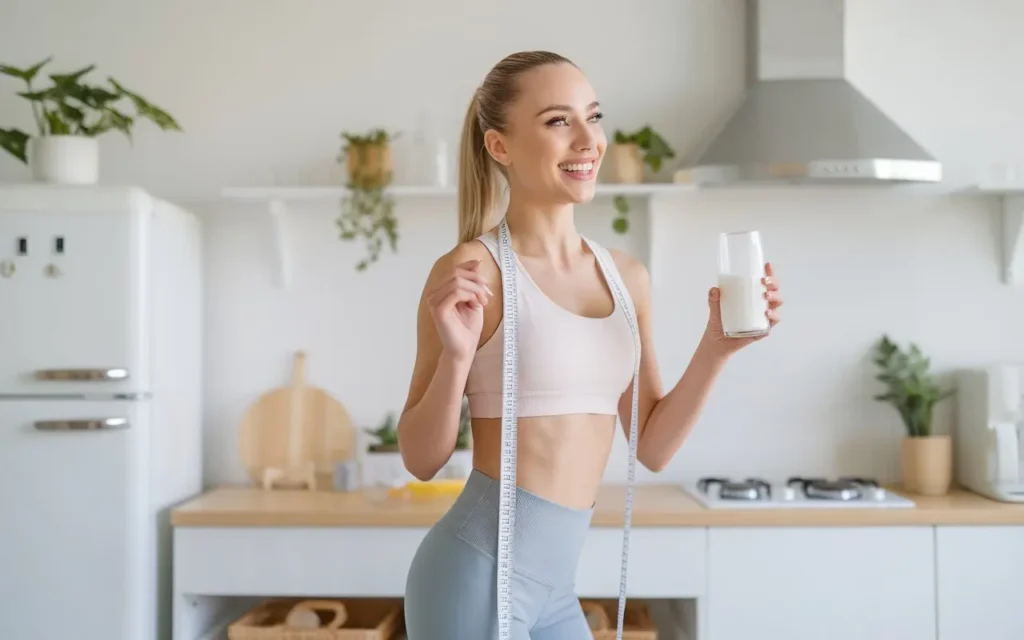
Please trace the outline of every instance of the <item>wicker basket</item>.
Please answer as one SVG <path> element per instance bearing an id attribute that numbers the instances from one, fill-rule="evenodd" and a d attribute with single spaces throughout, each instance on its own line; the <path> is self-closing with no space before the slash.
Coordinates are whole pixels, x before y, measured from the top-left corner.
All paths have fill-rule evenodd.
<path id="1" fill-rule="evenodd" d="M 402 605 L 400 600 L 360 598 L 344 599 L 318 599 L 312 602 L 318 603 L 317 611 L 327 610 L 327 603 L 339 603 L 343 605 L 344 621 L 338 626 L 336 617 L 329 613 L 321 619 L 321 628 L 301 628 L 287 627 L 284 623 L 289 612 L 298 604 L 309 600 L 283 598 L 267 600 L 228 626 L 228 640 L 391 640 L 394 633 L 402 627 Z"/>
<path id="2" fill-rule="evenodd" d="M 596 600 L 581 600 L 581 605 L 589 623 L 595 640 L 615 640 L 618 605 L 618 600 Z M 647 605 L 643 602 L 627 600 L 623 628 L 622 640 L 658 640 L 658 631 L 650 615 Z"/>

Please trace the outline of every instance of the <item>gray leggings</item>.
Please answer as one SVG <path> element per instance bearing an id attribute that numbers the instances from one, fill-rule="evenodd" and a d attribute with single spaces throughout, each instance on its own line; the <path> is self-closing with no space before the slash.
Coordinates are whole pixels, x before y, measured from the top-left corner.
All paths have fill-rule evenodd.
<path id="1" fill-rule="evenodd" d="M 499 493 L 499 482 L 475 470 L 453 506 L 426 535 L 415 554 L 407 579 L 405 598 L 406 633 L 409 640 L 486 640 L 497 637 L 496 565 Z M 573 588 L 577 562 L 590 525 L 592 509 L 579 510 L 563 507 L 517 487 L 513 558 L 514 568 L 510 581 L 512 636 L 515 640 L 592 640 L 592 636 Z"/>

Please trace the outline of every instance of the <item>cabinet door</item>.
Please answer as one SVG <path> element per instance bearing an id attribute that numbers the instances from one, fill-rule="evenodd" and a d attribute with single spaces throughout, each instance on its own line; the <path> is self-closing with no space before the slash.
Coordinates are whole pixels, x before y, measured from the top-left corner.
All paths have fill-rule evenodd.
<path id="1" fill-rule="evenodd" d="M 740 528 L 712 528 L 709 534 L 708 640 L 822 640 L 863 640 L 867 639 L 936 640 L 935 620 L 933 534 L 932 527 L 822 527 L 818 528 L 744 527 Z"/>
<path id="2" fill-rule="evenodd" d="M 942 526 L 936 529 L 939 633 L 942 640 L 1020 640 L 1024 635 L 1024 526 Z"/>

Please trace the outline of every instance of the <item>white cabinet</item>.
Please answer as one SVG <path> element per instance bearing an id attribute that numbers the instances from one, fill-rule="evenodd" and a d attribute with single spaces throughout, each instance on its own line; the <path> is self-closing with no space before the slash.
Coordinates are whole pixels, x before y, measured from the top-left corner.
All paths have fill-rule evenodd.
<path id="1" fill-rule="evenodd" d="M 942 640 L 1020 640 L 1024 635 L 1024 526 L 939 526 L 937 530 L 937 585 L 939 636 Z"/>
<path id="2" fill-rule="evenodd" d="M 865 640 L 936 640 L 934 533 L 933 527 L 716 527 L 709 530 L 707 632 L 706 640 Z"/>

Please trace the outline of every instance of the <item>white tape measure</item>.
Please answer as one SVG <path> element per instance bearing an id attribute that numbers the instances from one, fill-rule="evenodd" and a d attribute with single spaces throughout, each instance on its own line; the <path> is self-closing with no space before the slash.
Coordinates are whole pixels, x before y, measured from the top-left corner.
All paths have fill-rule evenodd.
<path id="1" fill-rule="evenodd" d="M 517 316 L 517 277 L 516 260 L 511 247 L 507 223 L 504 219 L 499 226 L 499 266 L 502 277 L 504 327 L 502 441 L 499 511 L 497 576 L 497 599 L 499 640 L 510 639 L 511 605 L 509 586 L 513 565 L 513 550 L 515 523 L 518 385 Z M 631 299 L 626 293 L 610 256 L 603 248 L 584 238 L 592 250 L 604 276 L 627 320 L 633 335 L 635 352 L 628 464 L 616 640 L 622 640 L 626 594 L 629 541 L 637 447 L 639 371 L 641 351 L 639 332 Z"/>

